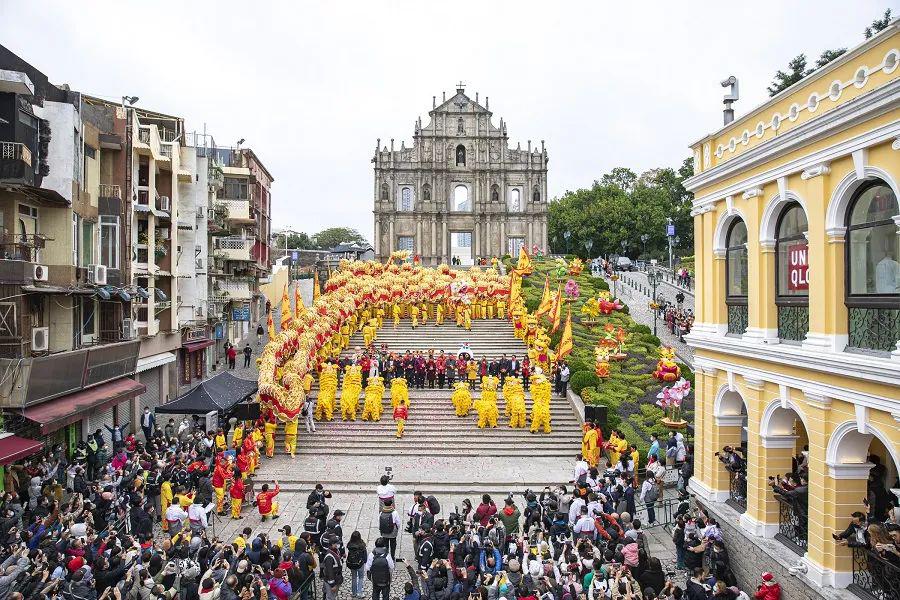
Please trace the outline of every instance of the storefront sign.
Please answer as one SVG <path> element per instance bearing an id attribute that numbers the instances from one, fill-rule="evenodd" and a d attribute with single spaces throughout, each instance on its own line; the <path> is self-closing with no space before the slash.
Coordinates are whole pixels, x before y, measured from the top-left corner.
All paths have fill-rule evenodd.
<path id="1" fill-rule="evenodd" d="M 239 307 L 232 309 L 232 321 L 250 321 L 250 308 L 249 304 Z"/>
<path id="2" fill-rule="evenodd" d="M 794 291 L 809 290 L 808 262 L 808 247 L 807 243 L 801 243 L 788 246 L 788 289 Z"/>
<path id="3" fill-rule="evenodd" d="M 214 335 L 215 339 L 220 340 L 224 338 L 224 328 L 222 323 L 216 323 L 215 326 Z"/>

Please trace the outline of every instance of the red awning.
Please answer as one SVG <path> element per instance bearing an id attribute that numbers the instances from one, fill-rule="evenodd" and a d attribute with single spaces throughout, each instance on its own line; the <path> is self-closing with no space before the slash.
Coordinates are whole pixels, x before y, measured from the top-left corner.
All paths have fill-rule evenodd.
<path id="1" fill-rule="evenodd" d="M 215 340 L 202 340 L 183 344 L 183 349 L 190 353 L 206 348 L 215 344 Z"/>
<path id="2" fill-rule="evenodd" d="M 89 412 L 103 409 L 136 396 L 146 391 L 146 386 L 126 377 L 64 396 L 24 409 L 24 415 L 27 419 L 39 423 L 41 434 L 48 434 L 72 423 L 79 421 Z"/>
<path id="3" fill-rule="evenodd" d="M 11 435 L 0 439 L 0 465 L 4 466 L 16 461 L 27 457 L 41 450 L 43 444 L 41 442 Z"/>

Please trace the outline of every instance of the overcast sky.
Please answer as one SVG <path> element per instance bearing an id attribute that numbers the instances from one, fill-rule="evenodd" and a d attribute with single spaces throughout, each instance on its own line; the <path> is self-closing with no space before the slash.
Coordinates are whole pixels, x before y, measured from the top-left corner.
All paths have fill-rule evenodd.
<path id="1" fill-rule="evenodd" d="M 452 91 L 461 78 L 469 95 L 489 96 L 495 124 L 507 120 L 510 144 L 547 141 L 550 197 L 588 185 L 616 165 L 639 171 L 657 166 L 677 166 L 689 155 L 688 144 L 722 125 L 721 80 L 734 73 L 740 80 L 741 100 L 735 105 L 739 116 L 764 100 L 773 72 L 804 51 L 812 62 L 826 48 L 851 47 L 862 41 L 865 26 L 900 0 L 850 0 L 722 2 L 526 1 L 330 1 L 125 1 L 57 2 L 0 0 L 0 41 L 58 83 L 69 83 L 73 89 L 115 99 L 124 94 L 140 96 L 139 106 L 184 117 L 189 130 L 207 128 L 223 147 L 244 137 L 274 176 L 273 197 L 274 224 L 312 233 L 328 226 L 352 226 L 371 239 L 373 191 L 372 157 L 377 139 L 411 142 L 416 117 L 426 122 L 433 95 Z"/>

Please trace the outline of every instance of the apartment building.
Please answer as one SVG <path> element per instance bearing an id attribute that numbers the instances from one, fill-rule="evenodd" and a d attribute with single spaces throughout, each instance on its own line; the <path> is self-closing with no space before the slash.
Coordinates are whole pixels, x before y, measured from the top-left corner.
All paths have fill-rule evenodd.
<path id="1" fill-rule="evenodd" d="M 44 74 L 0 45 L 0 369 L 5 375 L 0 383 L 0 408 L 4 430 L 0 437 L 0 465 L 38 450 L 45 444 L 64 443 L 70 446 L 102 425 L 130 420 L 133 401 L 147 390 L 135 376 L 141 344 L 126 327 L 137 296 L 121 267 L 128 250 L 120 222 L 109 218 L 113 207 L 121 201 L 121 186 L 111 184 L 115 178 L 115 150 L 109 148 L 103 128 L 85 117 L 83 97 L 66 86 L 52 85 Z M 11 455 L 3 449 L 8 446 L 17 448 Z"/>
<path id="2" fill-rule="evenodd" d="M 264 299 L 259 289 L 260 279 L 267 278 L 271 272 L 270 236 L 271 232 L 271 186 L 274 179 L 255 153 L 250 149 L 237 147 L 233 149 L 215 149 L 210 153 L 215 156 L 222 173 L 222 186 L 217 189 L 208 221 L 211 257 L 208 271 L 210 284 L 209 307 L 210 315 L 221 316 L 223 338 L 235 343 L 253 329 L 264 316 Z"/>

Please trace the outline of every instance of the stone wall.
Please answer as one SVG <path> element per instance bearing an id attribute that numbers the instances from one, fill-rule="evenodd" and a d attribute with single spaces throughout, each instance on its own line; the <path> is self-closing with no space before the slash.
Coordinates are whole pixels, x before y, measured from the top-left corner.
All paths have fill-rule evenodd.
<path id="1" fill-rule="evenodd" d="M 697 505 L 706 510 L 707 514 L 716 519 L 723 534 L 726 546 L 729 553 L 731 566 L 740 588 L 752 596 L 761 581 L 761 574 L 766 571 L 772 572 L 782 588 L 782 598 L 793 600 L 819 600 L 823 598 L 837 600 L 850 600 L 858 597 L 845 590 L 819 587 L 800 576 L 792 576 L 787 570 L 798 562 L 800 557 L 776 540 L 749 536 L 739 525 L 740 514 L 727 505 L 707 502 L 697 498 Z"/>

